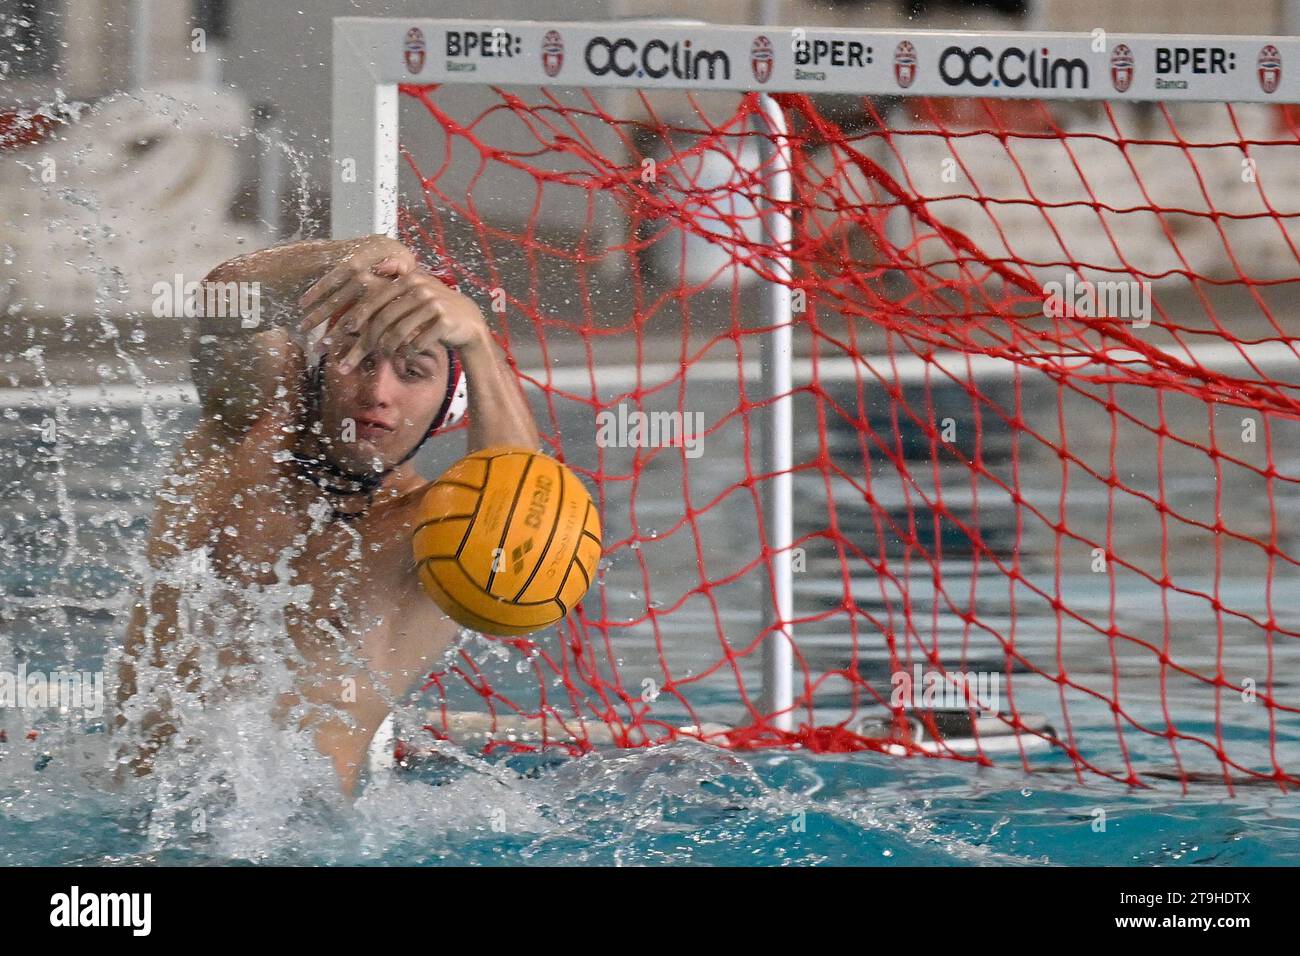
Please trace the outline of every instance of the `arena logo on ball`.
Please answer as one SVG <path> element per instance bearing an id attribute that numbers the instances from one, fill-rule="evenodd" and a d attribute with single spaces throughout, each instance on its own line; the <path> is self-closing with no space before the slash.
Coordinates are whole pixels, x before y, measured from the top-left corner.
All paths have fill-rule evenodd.
<path id="1" fill-rule="evenodd" d="M 655 80 L 670 77 L 680 80 L 731 80 L 730 59 L 724 50 L 694 49 L 691 39 L 669 41 L 655 37 L 642 44 L 633 38 L 598 35 L 590 39 L 584 48 L 583 61 L 589 73 L 596 77 L 610 76 Z"/>
<path id="2" fill-rule="evenodd" d="M 1266 94 L 1272 94 L 1279 88 L 1282 74 L 1282 60 L 1278 48 L 1271 44 L 1267 44 L 1261 50 L 1257 58 L 1258 77 L 1261 88 Z"/>
<path id="3" fill-rule="evenodd" d="M 543 70 L 547 76 L 553 78 L 558 76 L 562 69 L 565 55 L 563 37 L 559 31 L 553 29 L 547 31 L 542 38 L 541 49 Z"/>
<path id="4" fill-rule="evenodd" d="M 477 72 L 479 60 L 488 59 L 514 58 L 522 51 L 522 38 L 500 26 L 485 30 L 448 30 L 445 34 L 444 53 L 447 58 L 446 67 L 448 72 Z"/>
<path id="5" fill-rule="evenodd" d="M 426 44 L 423 32 L 419 27 L 412 27 L 407 31 L 403 46 L 403 57 L 408 72 L 415 74 L 422 72 L 426 58 Z"/>
<path id="6" fill-rule="evenodd" d="M 1189 77 L 1209 75 L 1225 75 L 1236 70 L 1236 53 L 1221 47 L 1193 47 L 1172 46 L 1155 48 L 1155 89 L 1160 90 L 1189 88 Z"/>
<path id="7" fill-rule="evenodd" d="M 873 63 L 873 48 L 859 40 L 839 38 L 810 38 L 794 43 L 794 80 L 799 81 L 826 81 L 828 68 L 863 70 Z"/>
<path id="8" fill-rule="evenodd" d="M 894 54 L 894 74 L 898 87 L 905 89 L 910 88 L 917 76 L 918 59 L 916 49 L 910 41 L 903 40 L 896 46 Z"/>
<path id="9" fill-rule="evenodd" d="M 773 71 L 774 57 L 774 49 L 771 40 L 765 35 L 756 36 L 751 45 L 751 69 L 756 82 L 764 84 L 769 80 Z"/>

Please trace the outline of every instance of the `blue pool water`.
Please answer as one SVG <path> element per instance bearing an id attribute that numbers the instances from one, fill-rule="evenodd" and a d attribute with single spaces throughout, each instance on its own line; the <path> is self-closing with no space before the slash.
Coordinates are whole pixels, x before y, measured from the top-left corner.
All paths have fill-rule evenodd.
<path id="1" fill-rule="evenodd" d="M 481 755 L 441 744 L 440 755 L 371 782 L 353 804 L 337 796 L 322 758 L 294 742 L 273 740 L 237 717 L 213 734 L 242 742 L 215 764 L 172 767 L 158 779 L 117 784 L 106 771 L 112 759 L 102 719 L 0 712 L 0 864 L 276 862 L 280 863 L 499 864 L 928 865 L 1034 864 L 1221 865 L 1300 863 L 1300 813 L 1293 797 L 1269 785 L 1240 786 L 1232 796 L 1212 782 L 1183 789 L 1171 781 L 1138 791 L 1093 777 L 1081 781 L 1060 753 L 1036 754 L 1034 774 L 1024 774 L 1014 758 L 991 768 L 935 759 L 780 752 L 734 753 L 690 742 L 634 751 L 600 750 L 582 757 Z M 0 422 L 6 444 L 0 467 L 6 502 L 0 652 L 6 661 L 51 671 L 68 662 L 95 671 L 121 639 L 154 486 L 175 442 L 193 422 L 193 408 L 184 404 L 148 409 L 65 408 L 62 413 L 75 444 L 56 455 L 36 435 L 47 412 L 12 407 Z M 1103 766 L 1121 767 L 1111 716 L 1102 708 L 1078 707 L 1072 729 L 1080 750 Z M 1266 767 L 1270 736 L 1266 725 L 1228 722 L 1227 732 L 1238 749 Z M 1164 742 L 1138 738 L 1130 758 L 1150 769 L 1171 766 Z M 1026 653 L 1053 651 L 1050 628 L 1026 619 L 1021 638 Z M 1054 695 L 1025 681 L 1018 700 L 1051 714 Z M 1133 713 L 1148 717 L 1160 704 L 1134 687 L 1124 700 Z M 1213 714 L 1181 718 L 1180 729 L 1213 737 Z M 1282 723 L 1273 733 L 1283 754 L 1296 753 L 1296 728 Z M 808 634 L 810 652 L 833 656 L 830 635 Z M 1278 657 L 1279 686 L 1289 686 L 1291 657 Z M 801 600 L 815 600 L 820 583 L 801 581 Z M 1202 653 L 1212 655 L 1214 636 L 1203 636 Z M 1245 577 L 1234 583 L 1244 594 L 1255 585 Z M 1139 618 L 1152 609 L 1134 605 L 1128 612 Z M 1105 679 L 1109 661 L 1101 660 L 1095 676 Z M 719 717 L 734 704 L 718 697 Z"/>
<path id="2" fill-rule="evenodd" d="M 934 761 L 904 762 L 879 756 L 738 755 L 699 745 L 679 744 L 648 751 L 540 762 L 518 758 L 413 771 L 381 791 L 367 791 L 350 807 L 327 797 L 278 802 L 269 794 L 243 808 L 214 809 L 198 835 L 186 816 L 169 836 L 150 832 L 154 805 L 145 797 L 99 792 L 50 766 L 40 775 L 6 773 L 0 793 L 0 864 L 34 864 L 263 862 L 292 864 L 639 865 L 669 864 L 756 865 L 1239 865 L 1300 864 L 1300 815 L 1293 799 L 1269 790 L 1253 790 L 1225 803 L 1219 791 L 1137 793 Z"/>

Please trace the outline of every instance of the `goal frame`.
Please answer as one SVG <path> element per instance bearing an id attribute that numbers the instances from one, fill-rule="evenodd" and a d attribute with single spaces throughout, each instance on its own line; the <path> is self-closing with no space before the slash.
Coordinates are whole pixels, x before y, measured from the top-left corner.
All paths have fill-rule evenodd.
<path id="1" fill-rule="evenodd" d="M 333 20 L 330 222 L 333 238 L 397 233 L 399 84 L 513 85 L 758 92 L 762 97 L 765 192 L 773 201 L 762 213 L 765 236 L 779 250 L 791 242 L 792 222 L 780 213 L 792 196 L 783 114 L 770 93 L 843 93 L 863 96 L 1300 104 L 1300 37 L 990 31 L 879 30 L 765 25 L 715 25 L 692 21 L 565 21 L 344 17 Z M 774 727 L 790 730 L 793 703 L 792 450 L 794 421 L 791 295 L 787 284 L 770 283 L 766 298 L 771 330 L 764 344 L 762 387 L 771 407 L 763 426 L 764 466 L 773 479 L 763 484 L 764 510 L 771 550 L 772 605 L 764 608 L 763 703 Z M 1156 64 L 1160 50 L 1173 51 L 1189 66 L 1220 72 L 1193 73 L 1185 88 L 1155 88 Z M 480 52 L 450 58 L 474 62 L 472 71 L 448 69 L 447 34 L 475 35 Z M 788 257 L 768 263 L 776 274 L 791 274 Z M 543 41 L 552 32 L 561 39 L 558 58 L 555 43 L 544 56 Z M 797 64 L 799 55 L 819 62 Z"/>

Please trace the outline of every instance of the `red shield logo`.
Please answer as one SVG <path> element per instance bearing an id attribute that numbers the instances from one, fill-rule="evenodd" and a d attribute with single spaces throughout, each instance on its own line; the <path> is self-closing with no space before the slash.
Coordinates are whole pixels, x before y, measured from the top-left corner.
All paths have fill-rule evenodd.
<path id="1" fill-rule="evenodd" d="M 774 62 L 773 44 L 765 35 L 759 35 L 754 40 L 751 46 L 751 67 L 755 80 L 761 84 L 767 82 L 772 73 Z"/>
<path id="2" fill-rule="evenodd" d="M 1115 90 L 1121 93 L 1127 92 L 1131 85 L 1134 73 L 1134 58 L 1131 50 L 1126 44 L 1120 43 L 1115 46 L 1110 57 L 1110 66 L 1112 83 Z"/>
<path id="3" fill-rule="evenodd" d="M 905 89 L 911 86 L 915 78 L 917 70 L 917 55 L 914 46 L 908 41 L 904 40 L 897 45 L 894 55 L 894 72 L 897 83 L 900 87 Z"/>
<path id="4" fill-rule="evenodd" d="M 404 58 L 408 71 L 413 74 L 420 73 L 425 62 L 426 48 L 424 36 L 421 30 L 413 27 L 407 32 L 404 44 Z"/>
<path id="5" fill-rule="evenodd" d="M 544 71 L 548 77 L 556 77 L 562 69 L 564 57 L 564 44 L 560 33 L 555 30 L 549 30 L 542 39 L 542 61 Z"/>
<path id="6" fill-rule="evenodd" d="M 1257 60 L 1259 82 L 1262 89 L 1265 93 L 1272 94 L 1279 88 L 1282 72 L 1282 61 L 1279 50 L 1273 44 L 1263 46 Z"/>

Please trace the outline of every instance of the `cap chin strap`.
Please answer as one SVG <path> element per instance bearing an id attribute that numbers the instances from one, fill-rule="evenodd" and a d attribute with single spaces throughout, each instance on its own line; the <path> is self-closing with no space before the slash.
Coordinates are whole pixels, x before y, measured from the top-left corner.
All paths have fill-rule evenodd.
<path id="1" fill-rule="evenodd" d="M 391 472 L 414 457 L 427 440 L 446 424 L 460 417 L 452 414 L 454 404 L 464 405 L 463 372 L 457 352 L 448 348 L 448 379 L 444 398 L 430 425 L 421 438 L 402 459 L 386 469 L 359 474 L 339 468 L 323 453 L 313 456 L 292 455 L 307 477 L 323 491 L 340 496 L 365 495 L 372 496 Z M 319 424 L 320 418 L 324 365 L 327 357 L 324 353 L 308 373 L 308 420 Z M 341 487 L 329 479 L 344 483 Z"/>

